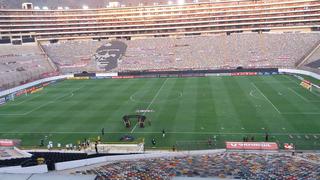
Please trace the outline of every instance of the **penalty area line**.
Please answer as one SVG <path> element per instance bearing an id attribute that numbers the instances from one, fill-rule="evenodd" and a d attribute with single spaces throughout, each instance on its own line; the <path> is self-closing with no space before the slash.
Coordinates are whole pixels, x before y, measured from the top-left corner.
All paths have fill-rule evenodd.
<path id="1" fill-rule="evenodd" d="M 257 86 L 252 82 L 251 83 L 256 90 L 259 91 L 260 94 L 268 101 L 279 114 L 281 114 L 281 113 L 277 107 L 269 100 Z"/>
<path id="2" fill-rule="evenodd" d="M 287 114 L 288 115 L 292 114 L 297 115 L 319 115 L 320 113 L 320 112 L 282 112 L 282 114 Z"/>
<path id="3" fill-rule="evenodd" d="M 59 100 L 62 99 L 67 96 L 70 95 L 70 97 L 73 97 L 74 96 L 74 92 L 75 92 L 83 88 L 84 86 L 77 88 L 72 91 L 68 93 L 63 95 L 63 96 L 58 97 L 52 100 L 42 104 L 34 108 L 29 111 L 23 113 L 15 114 L 16 113 L 9 114 L 5 113 L 1 114 L 0 112 L 0 117 L 1 115 L 4 116 L 24 116 L 29 114 L 35 111 L 52 103 L 54 103 Z"/>
<path id="4" fill-rule="evenodd" d="M 289 77 L 285 76 L 285 77 L 291 81 L 299 86 L 301 85 L 297 82 L 293 80 Z M 320 97 L 320 95 L 313 92 L 314 91 L 308 91 L 311 93 L 315 95 L 316 96 Z M 319 102 L 317 101 L 308 101 L 311 102 Z"/>
<path id="5" fill-rule="evenodd" d="M 291 88 L 288 87 L 289 90 L 291 91 L 296 95 L 302 99 L 307 102 L 309 102 L 309 100 L 308 100 L 297 92 Z"/>

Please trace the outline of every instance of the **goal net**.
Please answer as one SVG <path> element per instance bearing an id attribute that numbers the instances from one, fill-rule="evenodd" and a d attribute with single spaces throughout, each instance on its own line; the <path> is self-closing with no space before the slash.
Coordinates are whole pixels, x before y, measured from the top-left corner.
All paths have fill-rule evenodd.
<path id="1" fill-rule="evenodd" d="M 312 83 L 313 82 L 303 79 L 300 84 L 303 88 L 307 89 L 313 93 L 314 94 L 320 97 L 320 86 L 317 85 Z"/>
<path id="2" fill-rule="evenodd" d="M 310 81 L 306 80 L 302 80 L 300 84 L 303 88 L 310 90 L 311 90 L 312 86 L 312 83 Z"/>

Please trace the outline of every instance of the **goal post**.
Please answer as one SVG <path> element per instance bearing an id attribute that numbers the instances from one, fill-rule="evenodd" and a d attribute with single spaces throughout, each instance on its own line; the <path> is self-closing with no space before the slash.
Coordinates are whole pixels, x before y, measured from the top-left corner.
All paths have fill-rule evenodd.
<path id="1" fill-rule="evenodd" d="M 306 89 L 310 91 L 319 96 L 320 96 L 320 86 L 317 85 L 312 83 L 312 82 L 305 79 L 302 79 L 300 85 L 301 86 Z"/>
<path id="2" fill-rule="evenodd" d="M 301 87 L 302 85 L 302 87 L 311 91 L 312 87 L 312 83 L 310 81 L 306 80 L 302 80 L 300 84 Z"/>

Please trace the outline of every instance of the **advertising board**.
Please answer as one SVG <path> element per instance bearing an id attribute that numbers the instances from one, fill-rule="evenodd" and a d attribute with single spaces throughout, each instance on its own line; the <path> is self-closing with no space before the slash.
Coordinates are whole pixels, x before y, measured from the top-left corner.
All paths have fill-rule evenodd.
<path id="1" fill-rule="evenodd" d="M 278 150 L 278 144 L 274 142 L 226 142 L 226 149 L 231 150 Z"/>
<path id="2" fill-rule="evenodd" d="M 6 103 L 6 99 L 7 98 L 3 97 L 1 98 L 0 99 L 0 105 L 2 105 Z"/>

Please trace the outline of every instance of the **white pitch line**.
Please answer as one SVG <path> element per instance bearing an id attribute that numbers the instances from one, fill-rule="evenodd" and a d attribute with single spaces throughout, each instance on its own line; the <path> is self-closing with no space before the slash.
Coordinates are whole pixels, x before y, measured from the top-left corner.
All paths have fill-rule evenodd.
<path id="1" fill-rule="evenodd" d="M 170 132 L 165 132 L 168 134 L 200 134 L 200 135 L 204 134 L 208 134 L 227 135 L 265 135 L 265 133 L 259 133 L 241 132 L 234 132 L 236 133 L 228 132 L 195 132 L 189 131 L 191 132 L 185 131 L 187 132 L 181 131 L 172 131 Z M 0 132 L 0 134 L 89 134 L 102 133 L 98 131 L 94 131 L 74 132 L 36 132 L 32 131 L 34 132 Z M 320 135 L 320 133 L 292 133 L 286 132 L 288 133 L 270 133 L 273 135 L 302 135 L 300 136 L 307 135 Z M 136 134 L 162 134 L 162 132 L 133 132 Z M 107 134 L 127 134 L 128 132 L 123 131 L 120 131 L 116 132 L 104 132 Z"/>
<path id="2" fill-rule="evenodd" d="M 50 101 L 35 108 L 25 113 L 22 114 L 25 115 L 32 113 L 33 111 L 34 113 L 34 111 L 39 109 L 43 107 L 48 105 L 48 104 L 56 102 L 56 101 L 65 97 L 71 93 L 72 94 L 77 91 L 84 87 L 83 85 L 82 87 L 80 87 L 70 92 L 69 93 L 62 96 L 56 98 L 52 101 Z"/>
<path id="3" fill-rule="evenodd" d="M 0 114 L 1 117 L 1 115 L 8 116 L 22 116 L 27 115 L 43 107 L 47 106 L 47 105 L 55 102 L 60 99 L 65 97 L 70 94 L 72 95 L 75 92 L 79 90 L 85 86 L 81 86 L 83 87 L 80 87 L 70 92 L 69 93 L 62 96 L 58 97 L 51 101 L 45 102 L 47 103 L 42 104 L 37 107 L 36 107 L 33 109 L 24 113 L 18 114 Z"/>
<path id="4" fill-rule="evenodd" d="M 291 81 L 268 81 L 268 84 L 280 84 L 287 83 L 291 83 Z M 265 82 L 257 81 L 251 81 L 257 84 L 262 83 L 263 83 Z"/>
<path id="5" fill-rule="evenodd" d="M 291 81 L 292 82 L 300 86 L 300 84 L 287 76 L 283 76 L 285 77 Z"/>
<path id="6" fill-rule="evenodd" d="M 22 115 L 26 115 L 31 113 L 39 109 L 48 105 L 49 104 L 53 103 L 55 100 L 54 101 L 50 101 L 39 106 L 29 111 L 22 114 Z"/>
<path id="7" fill-rule="evenodd" d="M 297 82 L 286 76 L 285 77 L 291 81 L 299 86 L 301 85 Z M 319 97 L 320 97 L 320 95 L 315 93 L 311 91 L 308 91 L 311 93 Z M 308 101 L 311 102 L 319 102 L 317 101 Z"/>
<path id="8" fill-rule="evenodd" d="M 280 114 L 288 114 L 303 115 L 303 114 L 310 115 L 319 115 L 320 113 L 320 112 L 284 112 Z"/>
<path id="9" fill-rule="evenodd" d="M 17 103 L 9 104 L 9 106 L 17 106 L 24 103 L 25 102 L 29 101 L 38 97 L 42 96 L 44 94 L 42 93 L 39 95 L 35 96 L 31 98 L 26 98 L 26 99 L 22 101 Z"/>
<path id="10" fill-rule="evenodd" d="M 162 89 L 166 83 L 168 79 L 168 77 L 163 83 L 161 87 L 160 87 L 155 95 L 146 109 L 146 110 L 143 114 L 144 116 L 146 112 L 147 110 L 148 111 L 151 106 L 160 93 Z M 132 134 L 136 128 L 138 124 L 137 122 L 136 124 L 132 130 L 131 131 Z"/>
<path id="11" fill-rule="evenodd" d="M 289 90 L 291 91 L 299 97 L 303 99 L 304 101 L 309 102 L 309 100 L 308 100 L 301 95 L 291 88 L 288 87 Z"/>
<path id="12" fill-rule="evenodd" d="M 257 91 L 259 91 L 262 96 L 268 101 L 279 114 L 281 114 L 281 113 L 277 107 L 262 93 L 264 92 L 260 92 L 262 91 L 252 82 L 251 83 Z"/>
<path id="13" fill-rule="evenodd" d="M 315 93 L 312 91 L 310 91 L 311 93 L 319 97 L 320 97 L 320 95 Z M 318 102 L 317 100 L 316 102 Z"/>
<path id="14" fill-rule="evenodd" d="M 254 95 L 252 94 L 257 91 L 255 90 L 251 90 L 249 94 L 250 96 L 256 99 L 263 100 L 264 100 L 264 99 L 257 97 Z"/>

